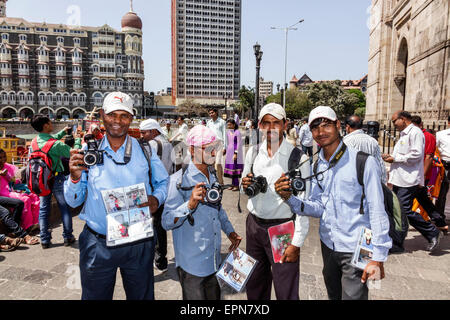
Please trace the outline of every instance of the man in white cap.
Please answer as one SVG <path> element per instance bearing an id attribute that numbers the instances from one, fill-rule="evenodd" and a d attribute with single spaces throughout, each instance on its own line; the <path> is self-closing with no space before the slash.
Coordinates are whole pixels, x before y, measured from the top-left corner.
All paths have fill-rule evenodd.
<path id="1" fill-rule="evenodd" d="M 164 135 L 162 129 L 157 121 L 153 119 L 148 119 L 141 122 L 140 126 L 141 138 L 148 142 L 163 163 L 169 175 L 173 174 L 174 166 L 172 159 L 173 146 L 167 140 Z M 164 205 L 161 205 L 153 216 L 153 223 L 156 230 L 157 238 L 155 249 L 155 267 L 162 272 L 167 271 L 168 262 L 166 257 L 167 253 L 167 235 L 166 230 L 162 228 L 161 221 L 162 213 L 164 209 Z"/>
<path id="2" fill-rule="evenodd" d="M 275 191 L 274 184 L 281 175 L 291 169 L 291 163 L 296 167 L 301 163 L 300 170 L 303 177 L 310 175 L 310 164 L 307 156 L 300 149 L 295 147 L 284 138 L 283 133 L 287 127 L 286 114 L 284 109 L 280 104 L 270 103 L 262 108 L 259 115 L 259 129 L 263 132 L 263 141 L 260 146 L 252 146 L 247 153 L 244 166 L 242 184 L 242 188 L 249 197 L 247 208 L 250 212 L 246 222 L 246 252 L 259 261 L 246 286 L 248 300 L 271 300 L 272 278 L 277 300 L 299 300 L 299 262 L 300 248 L 303 244 L 309 229 L 309 218 L 296 216 L 286 202 Z M 272 255 L 271 242 L 268 233 L 268 228 L 291 221 L 295 221 L 295 227 L 291 243 L 284 252 L 280 263 L 275 263 Z M 259 194 L 249 194 L 255 179 L 262 179 L 267 180 L 267 190 L 261 190 Z M 305 190 L 299 193 L 300 198 L 309 195 L 310 183 L 307 181 Z"/>
<path id="3" fill-rule="evenodd" d="M 106 130 L 106 136 L 97 148 L 102 151 L 103 160 L 86 168 L 83 160 L 84 156 L 75 150 L 71 151 L 70 168 L 70 178 L 65 184 L 64 196 L 68 204 L 75 208 L 85 203 L 80 218 L 86 221 L 85 227 L 79 238 L 80 260 L 80 270 L 83 300 L 112 300 L 114 291 L 117 269 L 120 268 L 127 299 L 134 300 L 154 300 L 154 281 L 153 266 L 155 241 L 153 237 L 146 237 L 138 241 L 130 239 L 122 239 L 120 247 L 105 238 L 110 231 L 116 229 L 113 214 L 109 215 L 103 202 L 102 190 L 106 194 L 113 190 L 121 189 L 139 184 L 144 184 L 149 201 L 139 207 L 149 206 L 150 214 L 154 214 L 165 201 L 167 196 L 168 174 L 163 164 L 154 152 L 150 155 L 151 148 L 128 135 L 128 130 L 133 120 L 133 99 L 126 94 L 119 92 L 112 92 L 105 98 L 100 115 Z"/>
<path id="4" fill-rule="evenodd" d="M 275 190 L 289 205 L 293 211 L 299 215 L 320 218 L 320 235 L 323 261 L 323 275 L 329 298 L 333 300 L 368 300 L 367 278 L 376 279 L 377 275 L 381 280 L 384 276 L 383 264 L 386 260 L 393 241 L 389 236 L 389 221 L 384 205 L 384 197 L 380 178 L 381 172 L 376 160 L 371 156 L 367 157 L 364 173 L 364 188 L 358 183 L 356 166 L 358 150 L 346 147 L 340 135 L 340 122 L 332 108 L 325 106 L 319 106 L 311 111 L 308 122 L 314 139 L 322 147 L 313 171 L 311 196 L 306 200 L 293 196 L 289 189 L 290 183 L 288 177 L 282 175 L 275 185 Z M 357 245 L 362 227 L 368 228 L 372 230 L 373 257 L 364 270 L 359 269 L 352 265 L 352 256 Z M 361 202 L 363 191 L 365 195 L 363 205 L 363 212 L 361 212 Z"/>
<path id="5" fill-rule="evenodd" d="M 226 234 L 231 243 L 229 251 L 235 250 L 241 242 L 241 237 L 236 233 L 220 203 L 209 203 L 206 197 L 207 189 L 218 181 L 214 171 L 214 166 L 216 154 L 221 147 L 221 143 L 212 130 L 202 125 L 197 125 L 189 131 L 186 142 L 189 146 L 191 158 L 188 164 L 171 176 L 167 200 L 165 206 L 162 223 L 165 230 L 172 230 L 176 265 L 182 290 L 183 300 L 220 300 L 221 294 L 216 275 L 221 263 L 221 230 Z"/>

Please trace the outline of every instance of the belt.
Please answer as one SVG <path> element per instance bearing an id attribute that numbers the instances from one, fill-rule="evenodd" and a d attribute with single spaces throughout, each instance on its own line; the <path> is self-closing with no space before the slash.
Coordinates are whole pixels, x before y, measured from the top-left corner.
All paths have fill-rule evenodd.
<path id="1" fill-rule="evenodd" d="M 86 226 L 87 230 L 97 237 L 97 238 L 106 239 L 106 236 L 102 234 L 98 233 L 91 228 L 86 224 Z"/>
<path id="2" fill-rule="evenodd" d="M 251 214 L 256 221 L 261 224 L 279 224 L 287 222 L 292 220 L 293 222 L 295 219 L 295 213 L 291 218 L 277 219 L 266 219 L 260 218 L 253 214 Z"/>

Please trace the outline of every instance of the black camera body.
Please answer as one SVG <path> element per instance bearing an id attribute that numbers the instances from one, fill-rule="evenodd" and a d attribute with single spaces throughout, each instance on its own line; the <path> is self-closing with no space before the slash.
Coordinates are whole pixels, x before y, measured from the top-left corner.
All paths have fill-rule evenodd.
<path id="1" fill-rule="evenodd" d="M 291 189 L 294 195 L 298 195 L 299 192 L 302 192 L 306 190 L 306 180 L 302 178 L 301 173 L 299 170 L 295 170 L 294 172 L 289 174 L 289 175 L 291 179 Z"/>
<path id="2" fill-rule="evenodd" d="M 259 176 L 255 178 L 254 178 L 252 183 L 245 191 L 246 195 L 250 198 L 254 197 L 260 193 L 266 193 L 268 188 L 268 186 L 267 179 L 263 176 Z"/>
<path id="3" fill-rule="evenodd" d="M 87 150 L 80 152 L 84 154 L 83 160 L 86 167 L 91 167 L 97 165 L 102 165 L 104 160 L 103 155 L 104 151 L 103 150 L 99 150 L 98 147 L 97 143 L 95 139 L 91 139 L 93 140 L 87 140 L 86 142 L 88 147 Z"/>
<path id="4" fill-rule="evenodd" d="M 206 192 L 206 201 L 211 204 L 216 205 L 220 203 L 221 203 L 223 194 L 223 186 L 217 182 L 214 182 L 211 186 L 210 188 L 209 188 L 205 186 Z"/>

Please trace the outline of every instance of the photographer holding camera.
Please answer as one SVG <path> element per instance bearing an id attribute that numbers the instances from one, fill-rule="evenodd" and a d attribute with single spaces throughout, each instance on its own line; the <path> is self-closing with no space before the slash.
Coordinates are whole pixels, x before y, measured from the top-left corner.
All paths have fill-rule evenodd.
<path id="1" fill-rule="evenodd" d="M 276 191 L 290 206 L 292 211 L 299 215 L 320 218 L 320 234 L 323 263 L 323 275 L 329 299 L 334 300 L 368 300 L 367 279 L 384 278 L 383 263 L 386 261 L 392 242 L 389 236 L 389 221 L 384 205 L 384 196 L 380 178 L 381 170 L 374 157 L 369 156 L 366 161 L 362 188 L 358 181 L 356 164 L 358 151 L 349 147 L 344 144 L 340 135 L 340 122 L 337 118 L 336 113 L 329 107 L 319 106 L 311 111 L 308 122 L 314 139 L 322 147 L 317 161 L 314 165 L 311 194 L 307 200 L 293 196 L 289 189 L 289 179 L 283 175 L 275 185 Z M 358 241 L 362 226 L 372 230 L 373 256 L 364 271 L 354 267 L 351 263 L 352 257 Z M 361 211 L 361 201 L 363 205 Z"/>
<path id="2" fill-rule="evenodd" d="M 71 147 L 60 140 L 67 135 L 72 134 L 72 127 L 68 126 L 56 134 L 52 135 L 54 129 L 52 121 L 46 116 L 42 114 L 35 114 L 31 121 L 31 126 L 40 134 L 32 141 L 37 143 L 37 149 L 31 147 L 30 154 L 34 151 L 43 149 L 48 144 L 54 142 L 49 151 L 48 154 L 52 162 L 52 166 L 51 170 L 55 177 L 51 189 L 51 193 L 45 196 L 40 196 L 40 203 L 39 218 L 41 245 L 44 250 L 50 248 L 52 236 L 49 227 L 49 219 L 51 208 L 52 195 L 54 195 L 56 200 L 62 217 L 63 229 L 64 246 L 69 246 L 75 242 L 75 237 L 73 236 L 72 217 L 70 210 L 64 198 L 64 183 L 68 176 L 64 174 L 65 169 L 61 158 L 70 158 L 70 153 Z M 75 149 L 81 148 L 81 138 L 76 134 L 75 145 Z"/>
<path id="3" fill-rule="evenodd" d="M 282 300 L 299 300 L 299 260 L 300 248 L 303 244 L 309 229 L 309 218 L 297 216 L 291 211 L 289 206 L 275 191 L 274 184 L 283 173 L 288 171 L 291 157 L 294 151 L 298 151 L 301 176 L 310 176 L 310 164 L 307 155 L 301 153 L 300 149 L 296 148 L 284 138 L 283 133 L 287 128 L 286 113 L 282 106 L 274 103 L 270 103 L 262 108 L 259 115 L 259 127 L 265 137 L 265 141 L 259 146 L 253 146 L 247 153 L 243 170 L 242 189 L 249 197 L 247 208 L 250 213 L 247 218 L 246 225 L 246 253 L 259 261 L 246 286 L 248 300 L 269 300 L 271 296 L 272 278 L 277 299 Z M 295 220 L 295 230 L 291 244 L 284 252 L 280 263 L 274 263 L 268 231 L 270 227 Z M 306 189 L 302 196 L 309 193 L 309 182 L 306 182 Z"/>
<path id="4" fill-rule="evenodd" d="M 119 246 L 112 246 L 106 243 L 106 235 L 111 229 L 107 217 L 107 210 L 102 200 L 102 192 L 144 183 L 148 197 L 148 202 L 139 206 L 149 206 L 151 215 L 163 204 L 167 196 L 168 174 L 155 152 L 150 155 L 148 149 L 137 140 L 127 134 L 133 119 L 133 100 L 129 95 L 119 92 L 114 92 L 106 95 L 100 115 L 106 130 L 106 137 L 98 144 L 94 141 L 87 141 L 87 149 L 82 154 L 76 150 L 71 150 L 70 169 L 70 179 L 66 182 L 64 193 L 67 202 L 72 208 L 85 204 L 79 218 L 87 222 L 79 238 L 82 300 L 111 300 L 113 296 L 117 269 L 120 268 L 127 299 L 134 300 L 154 300 L 154 282 L 153 265 L 155 241 L 153 236 L 134 242 L 129 241 Z"/>
<path id="5" fill-rule="evenodd" d="M 170 181 L 168 195 L 163 214 L 162 225 L 167 230 L 172 230 L 176 264 L 182 290 L 183 300 L 220 300 L 220 287 L 215 275 L 221 265 L 221 229 L 227 235 L 231 243 L 229 250 L 231 251 L 237 248 L 241 241 L 241 237 L 237 235 L 220 203 L 223 190 L 222 186 L 218 185 L 214 167 L 216 155 L 222 147 L 215 134 L 211 129 L 201 125 L 197 125 L 188 132 L 187 143 L 190 148 L 191 159 L 188 164 L 184 164 L 182 169 L 171 176 Z"/>

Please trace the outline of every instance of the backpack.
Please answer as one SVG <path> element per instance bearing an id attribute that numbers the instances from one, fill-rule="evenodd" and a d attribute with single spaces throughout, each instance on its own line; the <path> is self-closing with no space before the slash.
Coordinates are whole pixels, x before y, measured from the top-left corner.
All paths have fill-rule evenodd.
<path id="1" fill-rule="evenodd" d="M 54 175 L 52 171 L 52 160 L 48 154 L 54 143 L 58 140 L 54 139 L 49 139 L 45 144 L 42 149 L 39 149 L 37 141 L 37 137 L 32 141 L 31 148 L 32 152 L 31 152 L 29 160 L 26 171 L 26 177 L 27 185 L 31 192 L 32 192 L 39 196 L 46 196 L 51 193 L 51 189 L 53 185 L 54 179 Z"/>
<path id="2" fill-rule="evenodd" d="M 394 192 L 381 182 L 383 191 L 384 199 L 384 204 L 385 210 L 388 216 L 389 222 L 389 235 L 392 239 L 394 243 L 401 244 L 406 236 L 408 229 L 408 221 L 406 215 L 404 214 L 398 199 Z M 359 151 L 357 154 L 357 158 L 356 163 L 358 183 L 362 186 L 363 193 L 361 197 L 360 208 L 360 214 L 364 214 L 363 205 L 363 201 L 365 197 L 364 184 L 363 180 L 364 176 L 365 163 L 369 155 L 366 153 Z"/>

